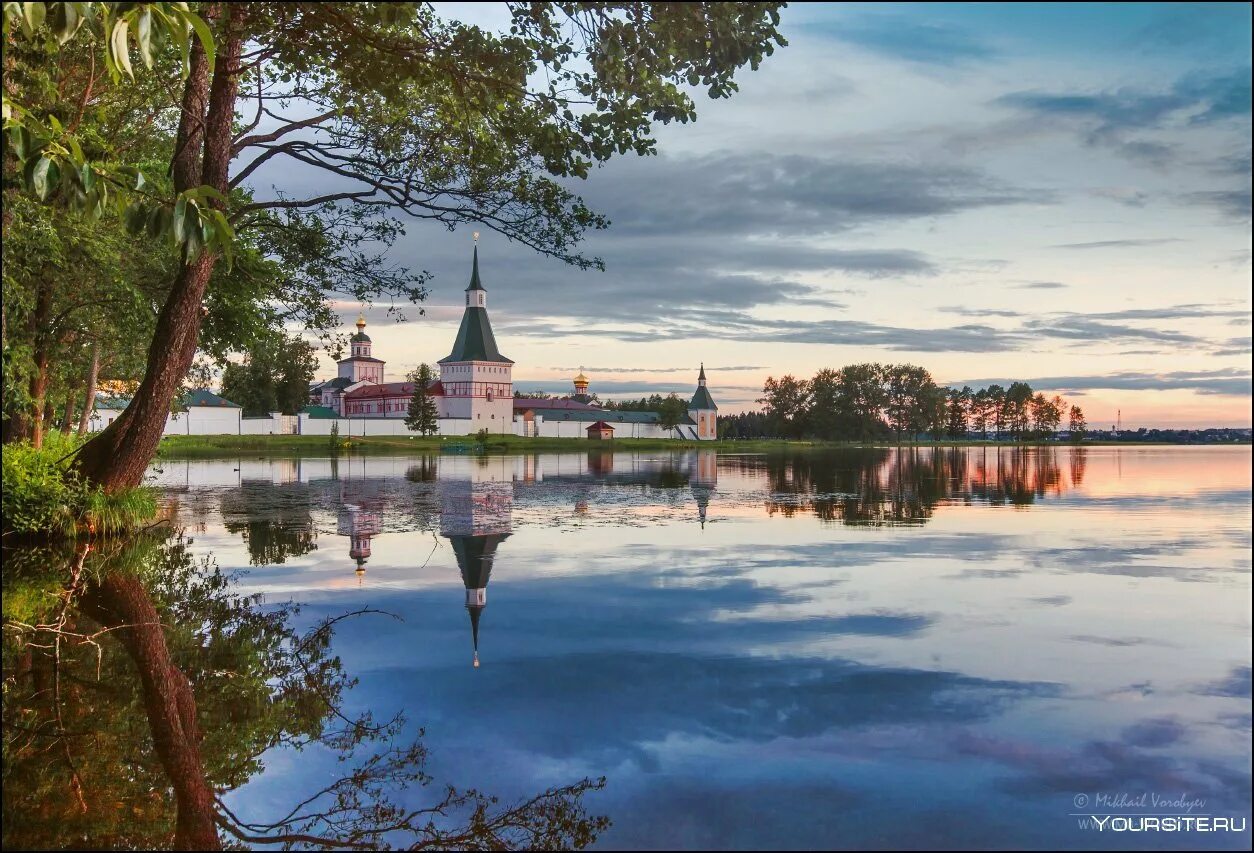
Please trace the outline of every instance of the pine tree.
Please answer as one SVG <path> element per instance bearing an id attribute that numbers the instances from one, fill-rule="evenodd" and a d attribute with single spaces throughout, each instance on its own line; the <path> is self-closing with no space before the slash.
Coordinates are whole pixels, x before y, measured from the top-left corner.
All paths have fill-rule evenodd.
<path id="1" fill-rule="evenodd" d="M 433 370 L 424 362 L 407 376 L 408 381 L 412 382 L 414 390 L 409 403 L 405 423 L 410 430 L 426 435 L 435 433 L 438 429 L 438 413 L 435 402 L 427 389 L 433 380 Z"/>

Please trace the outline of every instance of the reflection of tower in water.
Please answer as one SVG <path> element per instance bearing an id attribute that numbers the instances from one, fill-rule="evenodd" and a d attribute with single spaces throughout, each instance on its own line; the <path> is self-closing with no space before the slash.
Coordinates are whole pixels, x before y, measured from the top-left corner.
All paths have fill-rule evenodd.
<path id="1" fill-rule="evenodd" d="M 355 573 L 360 583 L 365 575 L 365 566 L 371 555 L 371 538 L 380 533 L 382 526 L 381 510 L 383 506 L 382 480 L 351 476 L 353 469 L 349 466 L 344 470 L 335 473 L 350 475 L 338 477 L 339 487 L 340 507 L 337 518 L 337 534 L 350 537 L 349 557 L 355 562 Z"/>
<path id="2" fill-rule="evenodd" d="M 473 667 L 479 667 L 478 647 L 481 618 L 487 603 L 487 588 L 499 544 L 510 536 L 512 520 L 512 478 L 506 470 L 490 464 L 487 469 L 476 467 L 465 473 L 469 475 L 467 479 L 446 479 L 442 484 L 441 534 L 449 539 L 461 573 L 465 589 L 465 605 L 470 618 L 473 648 Z"/>
<path id="3" fill-rule="evenodd" d="M 694 452 L 689 462 L 690 469 L 689 480 L 690 486 L 698 508 L 698 517 L 702 530 L 707 519 L 710 498 L 714 491 L 717 484 L 717 453 L 709 449 Z"/>

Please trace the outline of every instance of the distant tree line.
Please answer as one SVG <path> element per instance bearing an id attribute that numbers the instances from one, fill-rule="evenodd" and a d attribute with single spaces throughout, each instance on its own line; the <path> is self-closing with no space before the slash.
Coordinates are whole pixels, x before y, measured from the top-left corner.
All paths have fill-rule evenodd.
<path id="1" fill-rule="evenodd" d="M 976 390 L 964 385 L 961 389 L 939 386 L 925 368 L 909 364 L 862 363 L 837 369 L 823 369 L 808 380 L 788 375 L 768 378 L 763 388 L 762 411 L 719 417 L 720 438 L 778 437 L 829 440 L 894 440 L 986 438 L 1024 440 L 1036 440 L 1054 437 L 1065 421 L 1073 439 L 1080 439 L 1088 429 L 1082 409 L 1058 396 L 1035 392 L 1027 382 L 1012 382 L 1007 388 L 995 384 Z"/>

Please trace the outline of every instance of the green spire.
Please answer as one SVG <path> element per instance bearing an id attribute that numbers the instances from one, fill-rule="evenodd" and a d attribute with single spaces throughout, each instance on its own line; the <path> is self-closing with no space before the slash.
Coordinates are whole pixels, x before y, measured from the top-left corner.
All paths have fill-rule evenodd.
<path id="1" fill-rule="evenodd" d="M 482 285 L 480 280 L 477 250 L 477 242 L 474 248 L 472 274 L 471 281 L 466 291 L 475 290 L 486 290 Z"/>
<path id="2" fill-rule="evenodd" d="M 704 370 L 703 361 L 701 364 L 698 380 L 701 382 L 706 382 L 706 376 Z"/>

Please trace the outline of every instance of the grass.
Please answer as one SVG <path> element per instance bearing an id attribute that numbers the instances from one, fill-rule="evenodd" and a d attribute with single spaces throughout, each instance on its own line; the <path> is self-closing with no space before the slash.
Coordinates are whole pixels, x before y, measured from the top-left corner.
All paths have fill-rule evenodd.
<path id="1" fill-rule="evenodd" d="M 39 450 L 25 443 L 5 445 L 3 456 L 3 532 L 6 539 L 72 539 L 87 535 L 109 535 L 132 531 L 151 521 L 157 513 L 158 507 L 155 490 L 142 487 L 109 494 L 77 477 L 70 467 L 72 457 L 82 440 L 53 433 Z"/>
<path id="2" fill-rule="evenodd" d="M 379 436 L 339 438 L 340 452 L 363 455 L 420 452 L 478 452 L 503 453 L 546 452 L 587 452 L 599 450 L 672 450 L 699 449 L 744 452 L 775 452 L 792 450 L 899 446 L 893 441 L 864 443 L 769 439 L 706 441 L 702 442 L 667 439 L 616 439 L 602 442 L 579 438 L 522 437 L 507 435 L 491 437 L 481 445 L 473 436 Z M 170 459 L 233 457 L 252 454 L 268 456 L 328 456 L 331 452 L 331 442 L 328 436 L 270 435 L 207 435 L 203 436 L 168 436 L 161 441 L 160 457 Z M 1009 442 L 964 440 L 909 443 L 901 446 L 939 447 L 1020 446 Z M 1144 442 L 1099 442 L 1104 445 L 1138 446 Z M 1065 442 L 1047 442 L 1046 446 L 1065 447 L 1075 446 Z M 1100 443 L 1086 441 L 1083 446 Z"/>

